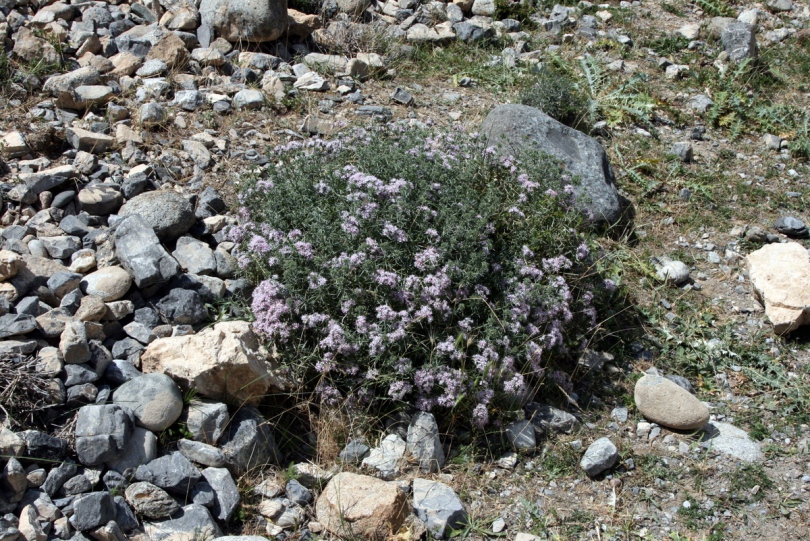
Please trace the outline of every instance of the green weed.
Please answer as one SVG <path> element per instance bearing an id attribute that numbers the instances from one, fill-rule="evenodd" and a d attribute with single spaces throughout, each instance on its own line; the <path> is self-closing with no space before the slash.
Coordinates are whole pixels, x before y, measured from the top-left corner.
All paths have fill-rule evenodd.
<path id="1" fill-rule="evenodd" d="M 765 496 L 766 491 L 770 490 L 775 486 L 772 480 L 768 477 L 761 464 L 746 464 L 739 467 L 736 471 L 727 473 L 725 476 L 729 482 L 729 493 L 732 501 L 743 502 L 761 501 Z"/>

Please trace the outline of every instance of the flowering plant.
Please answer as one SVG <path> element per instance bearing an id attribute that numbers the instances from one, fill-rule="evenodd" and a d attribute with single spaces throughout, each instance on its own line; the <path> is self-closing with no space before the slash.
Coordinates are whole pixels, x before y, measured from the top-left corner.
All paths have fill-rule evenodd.
<path id="1" fill-rule="evenodd" d="M 238 261 L 257 284 L 253 297 L 254 329 L 273 343 L 285 363 L 329 404 L 344 400 L 360 405 L 379 400 L 411 403 L 421 410 L 461 409 L 476 426 L 483 427 L 502 411 L 525 399 L 543 379 L 548 366 L 579 347 L 595 326 L 597 297 L 610 294 L 611 282 L 599 280 L 592 266 L 591 245 L 575 230 L 582 217 L 571 208 L 573 190 L 562 170 L 547 156 L 500 157 L 475 134 L 461 132 L 439 133 L 396 125 L 369 131 L 360 130 L 332 141 L 316 139 L 279 146 L 270 153 L 276 165 L 251 182 L 242 194 L 241 223 L 229 231 L 230 239 L 239 244 Z M 565 373 L 555 370 L 548 375 L 565 383 Z"/>

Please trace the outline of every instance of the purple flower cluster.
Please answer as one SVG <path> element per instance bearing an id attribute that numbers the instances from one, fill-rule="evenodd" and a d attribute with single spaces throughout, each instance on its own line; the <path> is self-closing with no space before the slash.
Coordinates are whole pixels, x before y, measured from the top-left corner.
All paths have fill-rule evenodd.
<path id="1" fill-rule="evenodd" d="M 228 231 L 229 239 L 241 246 L 236 254 L 241 266 L 260 279 L 253 296 L 254 328 L 292 361 L 302 358 L 301 378 L 310 378 L 325 402 L 389 400 L 409 401 L 424 411 L 465 406 L 475 427 L 489 424 L 497 399 L 519 400 L 545 376 L 549 358 L 571 346 L 565 334 L 575 320 L 596 325 L 595 292 L 616 287 L 602 278 L 591 288 L 577 288 L 567 277 L 592 254 L 586 243 L 575 239 L 553 254 L 535 240 L 564 215 L 574 188 L 565 185 L 563 198 L 515 157 L 497 158 L 497 149 L 483 147 L 477 136 L 461 133 L 420 134 L 401 127 L 382 134 L 362 131 L 331 142 L 316 139 L 279 146 L 272 153 L 277 166 L 242 195 L 241 223 Z M 553 371 L 550 378 L 563 388 L 571 385 L 564 372 Z M 479 186 L 469 180 L 484 174 L 491 175 Z M 548 214 L 547 223 L 537 219 Z"/>

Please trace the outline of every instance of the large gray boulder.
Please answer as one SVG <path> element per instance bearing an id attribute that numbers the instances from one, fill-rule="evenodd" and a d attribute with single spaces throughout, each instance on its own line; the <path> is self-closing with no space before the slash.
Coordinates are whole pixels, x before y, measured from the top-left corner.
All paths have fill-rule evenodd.
<path id="1" fill-rule="evenodd" d="M 599 142 L 587 135 L 561 123 L 535 108 L 516 104 L 507 104 L 496 107 L 486 118 L 481 128 L 488 145 L 498 147 L 501 155 L 519 156 L 522 152 L 533 150 L 546 153 L 559 160 L 572 177 L 578 177 L 578 183 L 562 181 L 574 184 L 574 192 L 577 198 L 576 204 L 586 215 L 589 222 L 596 224 L 616 224 L 630 208 L 629 202 L 618 193 L 613 172 L 604 149 Z M 557 190 L 563 186 L 548 186 Z"/>
<path id="2" fill-rule="evenodd" d="M 258 410 L 251 406 L 244 406 L 233 416 L 226 432 L 220 440 L 221 448 L 226 457 L 228 469 L 238 476 L 258 467 L 263 467 L 269 464 L 279 464 L 281 455 L 276 445 L 271 427 Z"/>
<path id="3" fill-rule="evenodd" d="M 129 442 L 133 427 L 133 422 L 128 412 L 118 405 L 88 405 L 79 409 L 75 431 L 76 441 L 76 449 L 80 463 L 87 465 L 98 465 L 115 458 L 124 452 Z"/>
<path id="4" fill-rule="evenodd" d="M 193 207 L 187 198 L 177 192 L 166 190 L 160 190 L 143 193 L 134 197 L 121 207 L 119 214 L 125 216 L 140 215 L 145 222 L 151 226 L 157 236 L 163 241 L 176 239 L 188 231 L 194 224 L 196 220 Z"/>
<path id="5" fill-rule="evenodd" d="M 146 429 L 159 432 L 171 426 L 181 415 L 183 408 L 183 400 L 179 389 L 172 379 L 165 374 L 153 373 L 143 375 L 127 382 L 120 386 L 113 394 L 113 403 L 130 408 L 133 411 L 136 423 Z"/>
<path id="6" fill-rule="evenodd" d="M 115 233 L 115 243 L 116 255 L 120 261 L 123 268 L 132 276 L 135 283 L 138 287 L 142 288 L 167 282 L 179 272 L 179 265 L 160 244 L 157 236 L 148 223 L 141 216 L 136 214 L 126 218 L 118 224 Z"/>
<path id="7" fill-rule="evenodd" d="M 220 36 L 230 42 L 251 42 L 258 43 L 276 40 L 286 31 L 288 23 L 286 0 L 202 0 L 199 9 L 203 25 L 207 25 L 213 28 Z"/>

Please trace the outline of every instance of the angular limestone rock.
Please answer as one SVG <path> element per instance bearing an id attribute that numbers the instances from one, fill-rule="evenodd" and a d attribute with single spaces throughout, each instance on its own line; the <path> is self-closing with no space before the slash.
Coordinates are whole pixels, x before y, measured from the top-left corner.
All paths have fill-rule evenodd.
<path id="1" fill-rule="evenodd" d="M 241 321 L 219 323 L 195 335 L 178 336 L 159 339 L 151 343 L 142 355 L 142 368 L 144 373 L 161 372 L 171 376 L 184 390 L 195 389 L 201 396 L 217 399 L 225 397 L 241 403 L 257 403 L 271 388 L 282 389 L 285 385 L 277 373 L 277 368 L 260 346 L 257 337 L 250 328 L 249 323 Z"/>
<path id="2" fill-rule="evenodd" d="M 803 325 L 810 323 L 810 254 L 798 242 L 767 244 L 747 256 L 750 280 L 758 298 L 765 308 L 765 313 L 773 325 L 775 334 L 784 334 L 792 331 Z"/>
<path id="3" fill-rule="evenodd" d="M 386 482 L 373 477 L 342 472 L 330 481 L 318 499 L 316 506 L 317 520 L 330 532 L 341 537 L 363 539 L 383 539 L 392 532 L 396 532 L 409 512 L 406 495 L 393 483 Z"/>

